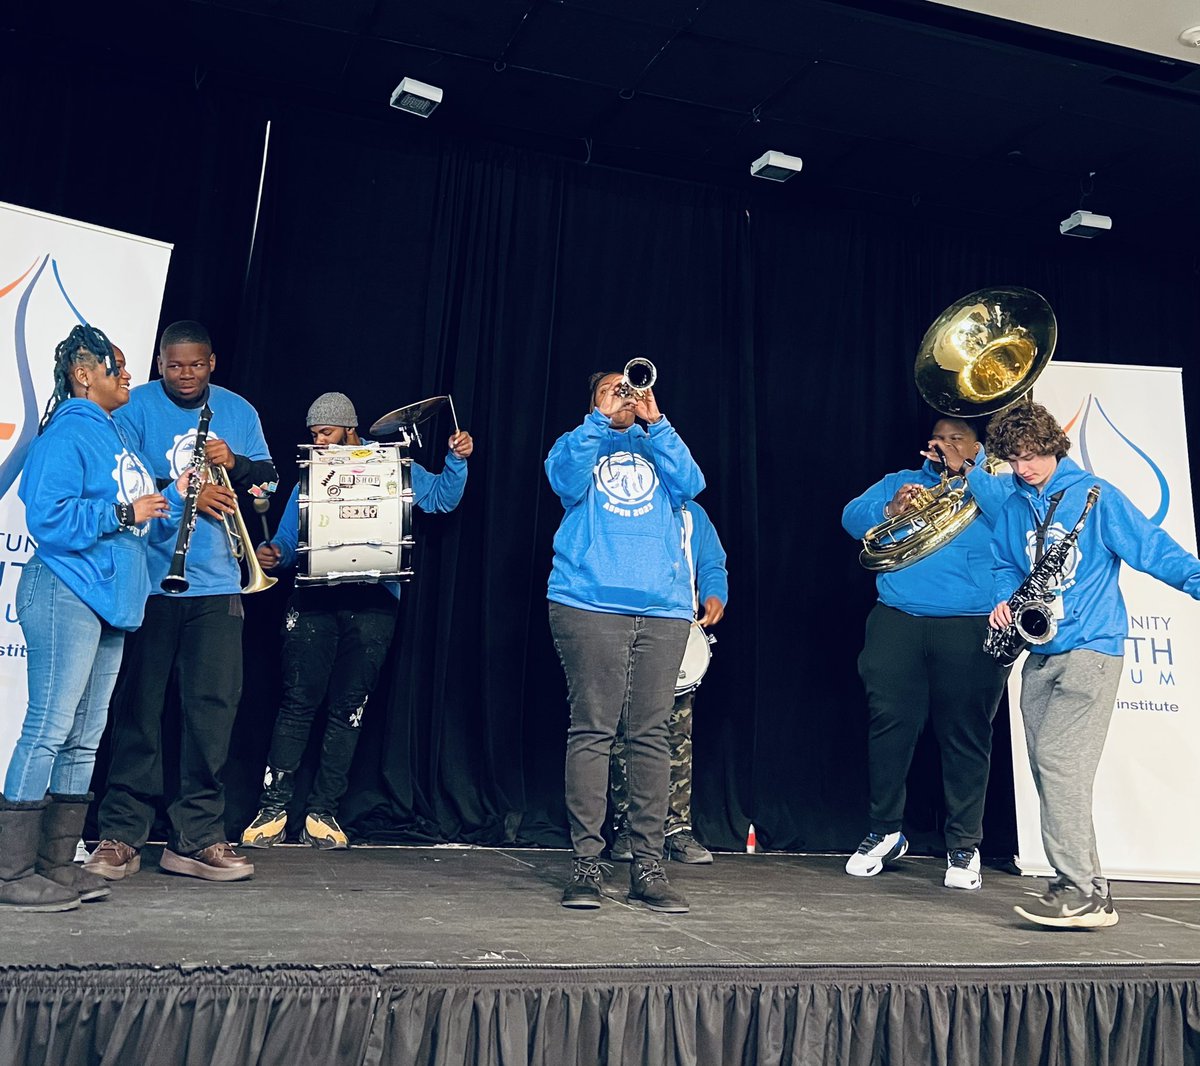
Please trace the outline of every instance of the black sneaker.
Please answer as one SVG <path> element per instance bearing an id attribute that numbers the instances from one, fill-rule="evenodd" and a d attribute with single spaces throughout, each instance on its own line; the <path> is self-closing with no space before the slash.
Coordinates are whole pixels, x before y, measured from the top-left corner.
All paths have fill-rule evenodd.
<path id="1" fill-rule="evenodd" d="M 1111 885 L 1109 885 L 1105 893 L 1100 897 L 1102 902 L 1105 919 L 1101 924 L 1101 927 L 1110 927 L 1119 923 L 1119 916 L 1115 909 L 1112 898 L 1111 891 Z"/>
<path id="2" fill-rule="evenodd" d="M 1014 906 L 1014 910 L 1023 917 L 1037 924 L 1055 928 L 1098 928 L 1113 924 L 1105 908 L 1105 900 L 1097 893 L 1086 895 L 1074 885 L 1055 880 L 1049 886 L 1045 894 L 1028 903 Z"/>
<path id="3" fill-rule="evenodd" d="M 615 825 L 613 841 L 610 850 L 610 856 L 613 861 L 624 862 L 631 862 L 633 857 L 630 831 L 627 823 L 622 822 Z"/>
<path id="4" fill-rule="evenodd" d="M 681 892 L 671 886 L 660 862 L 637 860 L 631 867 L 631 887 L 627 898 L 629 902 L 641 902 L 650 909 L 665 913 L 688 913 L 689 904 Z"/>
<path id="5" fill-rule="evenodd" d="M 687 864 L 710 864 L 714 861 L 710 851 L 697 841 L 691 829 L 684 829 L 666 836 L 664 844 L 664 858 Z"/>
<path id="6" fill-rule="evenodd" d="M 575 857 L 573 861 L 572 876 L 562 895 L 561 904 L 565 907 L 581 909 L 594 909 L 600 907 L 603 899 L 603 876 L 611 871 L 611 867 L 595 858 L 587 857 Z"/>

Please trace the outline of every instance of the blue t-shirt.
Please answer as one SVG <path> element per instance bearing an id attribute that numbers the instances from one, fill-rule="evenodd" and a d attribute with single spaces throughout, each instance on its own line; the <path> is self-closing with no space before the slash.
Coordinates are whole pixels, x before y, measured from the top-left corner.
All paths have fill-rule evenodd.
<path id="1" fill-rule="evenodd" d="M 138 386 L 131 391 L 129 401 L 114 417 L 133 444 L 149 459 L 153 475 L 161 481 L 176 479 L 191 462 L 202 404 L 192 409 L 179 406 L 167 394 L 160 380 Z M 186 575 L 190 584 L 183 596 L 238 594 L 242 583 L 240 564 L 233 558 L 223 523 L 203 514 L 198 514 L 186 562 Z M 212 413 L 208 436 L 224 440 L 234 454 L 253 460 L 270 460 L 257 412 L 245 399 L 230 391 L 210 384 L 207 401 Z M 169 571 L 175 543 L 165 541 L 151 546 L 148 559 L 152 594 L 165 594 L 159 585 Z"/>

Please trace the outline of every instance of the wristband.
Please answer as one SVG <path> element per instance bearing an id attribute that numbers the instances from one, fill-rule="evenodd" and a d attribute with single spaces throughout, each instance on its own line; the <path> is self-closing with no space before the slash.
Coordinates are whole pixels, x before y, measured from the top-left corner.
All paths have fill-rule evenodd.
<path id="1" fill-rule="evenodd" d="M 135 524 L 134 512 L 131 504 L 122 502 L 117 502 L 114 506 L 119 526 L 123 528 L 132 528 Z"/>

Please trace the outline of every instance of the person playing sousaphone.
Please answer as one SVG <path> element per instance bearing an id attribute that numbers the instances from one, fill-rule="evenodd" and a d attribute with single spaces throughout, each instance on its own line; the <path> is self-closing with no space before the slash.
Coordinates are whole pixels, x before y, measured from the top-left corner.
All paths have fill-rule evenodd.
<path id="1" fill-rule="evenodd" d="M 337 820 L 338 805 L 345 791 L 365 709 L 393 637 L 401 586 L 395 579 L 378 582 L 297 586 L 290 597 L 284 624 L 282 656 L 283 694 L 272 736 L 258 812 L 240 838 L 245 847 L 268 848 L 285 838 L 296 773 L 306 749 L 314 717 L 323 702 L 327 705 L 327 716 L 315 778 L 304 804 L 305 817 L 300 840 L 322 850 L 348 848 L 348 838 Z M 424 512 L 450 513 L 461 500 L 467 480 L 467 460 L 474 448 L 470 434 L 460 430 L 450 436 L 443 472 L 434 476 L 414 460 L 411 464 L 414 504 Z M 357 432 L 358 418 L 351 400 L 340 392 L 327 392 L 318 397 L 308 409 L 306 421 L 313 444 L 321 448 L 368 445 Z M 258 560 L 265 570 L 293 567 L 296 563 L 299 538 L 299 484 L 290 495 L 274 538 L 257 548 Z"/>
<path id="2" fill-rule="evenodd" d="M 914 372 L 919 392 L 941 413 L 922 452 L 923 466 L 886 475 L 845 507 L 842 518 L 844 530 L 863 541 L 862 564 L 877 573 L 878 601 L 869 614 L 858 666 L 868 697 L 869 832 L 846 864 L 847 874 L 869 878 L 906 853 L 909 843 L 902 832 L 907 776 L 918 738 L 929 720 L 941 750 L 945 813 L 946 887 L 970 890 L 981 888 L 979 843 L 991 752 L 992 725 L 1008 672 L 982 650 L 991 604 L 991 542 L 995 518 L 1013 490 L 1012 478 L 992 475 L 976 430 L 964 416 L 989 414 L 1008 406 L 1028 391 L 1053 354 L 1057 326 L 1048 302 L 1032 290 L 1010 287 L 975 291 L 952 304 L 932 323 L 919 348 Z"/>

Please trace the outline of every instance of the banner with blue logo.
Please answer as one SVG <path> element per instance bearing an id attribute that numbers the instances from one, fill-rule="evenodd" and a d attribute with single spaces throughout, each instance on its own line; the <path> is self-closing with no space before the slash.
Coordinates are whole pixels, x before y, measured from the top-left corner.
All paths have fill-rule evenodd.
<path id="1" fill-rule="evenodd" d="M 1102 868 L 1107 876 L 1119 879 L 1200 882 L 1200 836 L 1191 831 L 1191 817 L 1200 804 L 1200 658 L 1193 653 L 1200 644 L 1200 602 L 1126 565 L 1121 565 L 1120 584 L 1129 617 L 1121 684 L 1094 788 L 1094 817 Z M 1181 377 L 1179 369 L 1053 362 L 1039 380 L 1034 393 L 1063 426 L 1072 442 L 1071 457 L 1081 466 L 1119 488 L 1143 514 L 1193 554 L 1196 544 Z M 1021 659 L 1014 668 L 1009 688 L 1019 847 L 1018 864 L 1024 874 L 1050 873 L 1041 842 L 1038 800 L 1030 771 L 1019 708 Z M 1078 516 L 1068 515 L 1062 520 L 1069 528 Z"/>
<path id="2" fill-rule="evenodd" d="M 0 203 L 0 781 L 4 773 L 27 706 L 25 644 L 15 611 L 15 592 L 22 568 L 36 547 L 25 528 L 23 507 L 16 493 L 23 463 L 51 390 L 55 348 L 79 322 L 99 326 L 124 353 L 135 385 L 148 378 L 172 245 Z"/>

